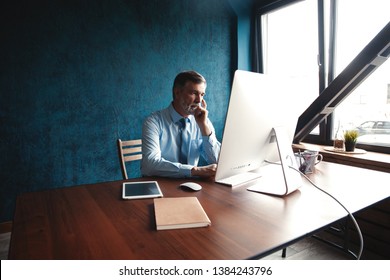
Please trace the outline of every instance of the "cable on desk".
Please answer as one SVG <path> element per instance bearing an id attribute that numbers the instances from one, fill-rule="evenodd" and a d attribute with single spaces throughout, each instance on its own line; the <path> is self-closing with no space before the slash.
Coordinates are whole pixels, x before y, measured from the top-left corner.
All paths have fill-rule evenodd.
<path id="1" fill-rule="evenodd" d="M 313 186 L 317 189 L 329 196 L 333 199 L 347 212 L 349 216 L 352 220 L 355 226 L 359 236 L 360 242 L 360 246 L 359 251 L 357 255 L 357 259 L 358 261 L 361 257 L 364 245 L 363 237 L 359 226 L 356 220 L 350 211 L 335 197 L 331 194 L 327 192 L 321 188 L 316 185 L 308 176 L 299 170 L 294 167 L 290 166 L 288 166 L 292 169 L 298 172 Z"/>
<path id="2" fill-rule="evenodd" d="M 359 260 L 360 260 L 362 253 L 364 245 L 363 236 L 361 232 L 360 228 L 356 220 L 350 211 L 335 197 L 321 188 L 316 185 L 308 176 L 299 170 L 294 167 L 289 165 L 289 169 L 290 168 L 296 171 L 302 175 L 309 183 L 317 189 L 324 193 L 333 199 L 346 211 L 353 222 L 358 233 L 360 242 L 360 246 L 359 251 L 356 257 L 358 261 Z M 266 160 L 267 163 L 281 165 L 280 163 L 268 161 Z"/>

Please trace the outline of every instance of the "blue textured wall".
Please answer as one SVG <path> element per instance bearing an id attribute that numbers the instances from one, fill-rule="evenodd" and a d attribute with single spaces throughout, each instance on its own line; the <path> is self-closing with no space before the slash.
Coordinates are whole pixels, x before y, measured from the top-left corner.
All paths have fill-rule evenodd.
<path id="1" fill-rule="evenodd" d="M 0 4 L 0 155 L 0 222 L 12 220 L 16 195 L 22 192 L 121 179 L 115 141 L 118 137 L 123 139 L 140 137 L 142 120 L 151 112 L 165 107 L 170 103 L 172 82 L 177 72 L 187 69 L 195 69 L 202 73 L 208 81 L 207 98 L 210 114 L 217 131 L 217 137 L 221 139 L 233 73 L 237 66 L 237 19 L 228 1 L 214 0 L 159 0 L 150 1 L 138 0 L 78 0 L 25 1 L 18 0 Z M 130 176 L 139 176 L 138 167 Z"/>

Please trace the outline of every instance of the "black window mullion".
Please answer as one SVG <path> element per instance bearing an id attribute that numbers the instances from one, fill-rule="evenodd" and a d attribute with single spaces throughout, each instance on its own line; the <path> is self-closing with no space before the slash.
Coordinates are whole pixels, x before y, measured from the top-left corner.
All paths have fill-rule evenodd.
<path id="1" fill-rule="evenodd" d="M 329 43 L 328 50 L 329 48 L 328 61 L 328 71 L 327 86 L 334 80 L 335 74 L 335 70 L 336 48 L 336 41 L 337 19 L 337 0 L 330 0 L 329 31 Z M 334 123 L 333 118 L 333 114 L 330 114 L 326 120 L 325 139 L 327 144 L 331 144 L 333 141 L 333 135 L 332 135 Z"/>
<path id="2" fill-rule="evenodd" d="M 320 93 L 324 90 L 326 85 L 325 80 L 326 73 L 325 62 L 325 38 L 324 17 L 324 5 L 323 0 L 318 0 L 318 56 L 319 78 L 319 93 Z"/>
<path id="3" fill-rule="evenodd" d="M 326 85 L 326 69 L 325 48 L 326 43 L 325 36 L 325 22 L 324 1 L 322 0 L 318 0 L 318 55 L 319 77 L 319 95 L 325 89 Z M 327 130 L 326 121 L 324 121 L 319 124 L 319 129 L 320 133 L 317 137 L 317 142 L 320 144 L 325 144 L 326 140 Z"/>
<path id="4" fill-rule="evenodd" d="M 329 40 L 329 48 L 328 69 L 328 83 L 326 84 L 330 84 L 333 81 L 335 73 L 335 69 L 336 49 L 336 40 L 337 18 L 337 0 L 331 0 L 330 3 L 330 13 Z"/>

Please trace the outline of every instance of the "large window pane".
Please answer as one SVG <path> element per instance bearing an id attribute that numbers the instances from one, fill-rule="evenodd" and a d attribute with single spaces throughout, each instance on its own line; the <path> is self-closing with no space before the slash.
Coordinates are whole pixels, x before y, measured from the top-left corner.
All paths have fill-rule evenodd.
<path id="1" fill-rule="evenodd" d="M 385 146 L 390 146 L 390 94 L 389 90 L 390 86 L 390 62 L 386 61 L 368 78 L 341 104 L 336 109 L 334 115 L 334 127 L 333 136 L 340 123 L 343 130 L 350 129 L 358 129 L 361 135 L 358 139 L 358 143 Z M 338 2 L 338 10 L 336 48 L 336 77 L 352 60 L 390 20 L 390 1 L 386 0 L 373 0 L 369 1 L 361 0 L 342 0 Z"/>
<path id="2" fill-rule="evenodd" d="M 318 63 L 318 31 L 317 8 L 317 0 L 306 0 L 269 13 L 262 16 L 263 62 L 265 74 L 275 74 L 298 78 L 304 80 L 305 87 L 297 98 L 305 107 L 309 106 L 319 93 Z"/>

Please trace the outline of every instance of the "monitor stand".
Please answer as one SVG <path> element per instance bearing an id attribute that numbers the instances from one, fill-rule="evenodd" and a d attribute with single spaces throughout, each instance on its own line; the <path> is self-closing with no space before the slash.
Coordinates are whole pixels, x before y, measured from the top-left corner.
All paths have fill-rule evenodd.
<path id="1" fill-rule="evenodd" d="M 300 174 L 297 170 L 298 168 L 289 138 L 285 127 L 274 127 L 271 132 L 270 139 L 271 142 L 276 142 L 279 156 L 280 162 L 270 163 L 261 167 L 261 178 L 257 179 L 252 185 L 247 188 L 250 191 L 279 196 L 285 196 L 297 190 L 302 184 L 302 179 Z"/>

